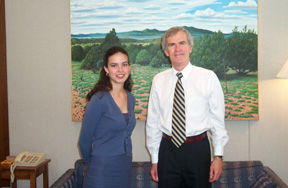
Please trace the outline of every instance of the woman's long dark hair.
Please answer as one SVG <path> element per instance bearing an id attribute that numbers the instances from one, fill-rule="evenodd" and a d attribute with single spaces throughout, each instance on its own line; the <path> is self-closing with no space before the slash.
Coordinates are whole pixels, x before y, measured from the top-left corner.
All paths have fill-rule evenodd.
<path id="1" fill-rule="evenodd" d="M 101 91 L 108 91 L 112 90 L 112 85 L 110 81 L 110 77 L 106 75 L 106 73 L 104 67 L 102 67 L 100 72 L 100 76 L 98 81 L 94 86 L 88 93 L 86 97 L 87 101 L 90 101 L 91 98 L 96 92 Z M 127 51 L 123 49 L 124 48 L 118 46 L 114 46 L 107 50 L 105 54 L 104 55 L 104 65 L 107 69 L 108 67 L 108 63 L 109 57 L 110 57 L 119 52 L 125 54 L 126 56 L 127 54 L 129 66 L 130 65 L 129 61 L 129 57 Z M 130 93 L 132 90 L 132 88 L 133 82 L 130 74 L 124 84 L 124 89 L 128 90 Z"/>

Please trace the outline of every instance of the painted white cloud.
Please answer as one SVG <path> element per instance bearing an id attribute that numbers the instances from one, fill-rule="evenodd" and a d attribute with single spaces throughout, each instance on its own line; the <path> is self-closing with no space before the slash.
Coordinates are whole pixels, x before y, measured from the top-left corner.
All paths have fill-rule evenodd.
<path id="1" fill-rule="evenodd" d="M 161 8 L 160 6 L 152 4 L 151 4 L 147 6 L 146 5 L 145 9 L 150 10 L 157 10 Z"/>
<path id="2" fill-rule="evenodd" d="M 233 13 L 234 14 L 244 14 L 248 13 L 241 10 L 225 10 L 224 12 L 229 14 Z"/>
<path id="3" fill-rule="evenodd" d="M 71 0 L 71 19 L 72 33 L 77 33 L 96 32 L 108 32 L 113 26 L 117 32 L 122 32 L 132 30 L 142 30 L 148 28 L 155 28 L 160 30 L 164 30 L 175 25 L 184 25 L 216 31 L 220 29 L 225 32 L 230 32 L 233 28 L 230 26 L 236 24 L 241 28 L 245 25 L 251 25 L 251 27 L 257 29 L 257 4 L 255 4 L 255 0 L 229 0 L 230 4 L 228 2 L 225 8 L 220 4 L 220 0 L 171 0 L 165 1 L 161 0 L 145 1 L 141 0 L 136 2 L 131 1 L 127 4 L 123 4 L 123 1 L 109 0 L 102 0 L 98 1 L 92 0 Z M 208 8 L 203 11 L 203 6 L 207 7 L 207 5 L 212 5 Z M 256 18 L 252 17 L 254 11 L 256 16 Z M 85 25 L 85 29 L 81 27 Z M 88 25 L 92 25 L 88 29 Z M 256 7 L 256 8 L 252 9 L 251 7 Z"/>
<path id="4" fill-rule="evenodd" d="M 123 7 L 123 5 L 119 3 L 114 1 L 109 1 L 111 2 L 105 2 L 97 8 L 101 9 L 117 9 Z"/>
<path id="5" fill-rule="evenodd" d="M 234 18 L 238 16 L 235 15 L 227 14 L 220 12 L 215 12 L 213 9 L 209 8 L 205 9 L 207 10 L 197 10 L 194 15 L 195 18 L 222 18 L 220 19 L 227 18 Z"/>
<path id="6" fill-rule="evenodd" d="M 183 5 L 187 4 L 185 1 L 181 0 L 172 0 L 168 2 L 168 4 L 173 5 Z"/>
<path id="7" fill-rule="evenodd" d="M 189 13 L 182 13 L 178 15 L 173 18 L 179 19 L 183 19 L 184 17 L 184 19 L 189 18 L 193 18 L 193 15 Z"/>
<path id="8" fill-rule="evenodd" d="M 129 14 L 138 14 L 143 12 L 141 10 L 136 8 L 131 8 L 131 7 L 127 9 L 124 13 Z"/>
<path id="9" fill-rule="evenodd" d="M 207 10 L 200 11 L 202 10 L 198 10 L 195 12 L 195 16 L 200 17 L 213 17 L 217 14 L 216 13 L 213 9 L 209 8 L 205 9 Z"/>
<path id="10" fill-rule="evenodd" d="M 231 2 L 227 5 L 229 6 L 224 6 L 224 8 L 234 8 L 238 9 L 236 8 L 247 9 L 257 9 L 257 4 L 255 0 L 247 0 L 246 2 L 240 1 L 236 2 L 238 3 L 235 2 Z"/>
<path id="11" fill-rule="evenodd" d="M 150 21 L 160 21 L 164 20 L 160 17 L 154 16 L 151 16 L 143 18 L 143 20 Z"/>

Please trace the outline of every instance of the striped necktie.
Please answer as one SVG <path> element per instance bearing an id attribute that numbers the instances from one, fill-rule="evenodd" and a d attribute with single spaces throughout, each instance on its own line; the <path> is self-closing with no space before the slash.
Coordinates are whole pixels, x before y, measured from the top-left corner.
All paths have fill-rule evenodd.
<path id="1" fill-rule="evenodd" d="M 175 89 L 174 98 L 173 108 L 172 115 L 172 142 L 178 147 L 179 147 L 183 144 L 186 139 L 185 119 L 185 100 L 184 89 L 182 84 L 181 79 L 183 76 L 181 72 L 178 72 L 177 75 L 178 78 Z"/>

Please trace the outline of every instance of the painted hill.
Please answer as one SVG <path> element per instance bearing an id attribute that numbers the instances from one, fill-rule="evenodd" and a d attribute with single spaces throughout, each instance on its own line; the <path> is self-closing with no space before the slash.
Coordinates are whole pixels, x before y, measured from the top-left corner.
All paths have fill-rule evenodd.
<path id="1" fill-rule="evenodd" d="M 120 38 L 142 39 L 148 39 L 159 38 L 163 36 L 165 32 L 166 31 L 160 31 L 156 29 L 147 29 L 140 31 L 134 30 L 126 32 L 121 32 L 117 33 L 117 36 Z M 184 28 L 190 32 L 192 36 L 197 38 L 197 36 L 202 35 L 209 34 L 213 34 L 213 32 L 208 30 L 195 28 L 196 27 L 190 27 L 184 26 Z M 71 38 L 103 38 L 105 37 L 107 33 L 93 33 L 89 34 L 71 34 Z"/>

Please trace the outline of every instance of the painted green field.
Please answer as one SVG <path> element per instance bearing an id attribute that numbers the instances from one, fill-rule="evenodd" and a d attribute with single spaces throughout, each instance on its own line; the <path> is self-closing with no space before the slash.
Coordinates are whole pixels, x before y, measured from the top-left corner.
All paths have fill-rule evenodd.
<path id="1" fill-rule="evenodd" d="M 227 120 L 255 120 L 259 118 L 258 111 L 258 79 L 257 74 L 243 77 L 238 77 L 233 74 L 227 74 L 227 83 L 220 79 L 225 96 L 226 113 L 225 118 Z M 95 74 L 91 71 L 80 70 L 81 62 L 72 61 L 72 121 L 82 121 L 83 115 L 85 110 L 86 102 L 85 97 L 87 93 L 97 81 L 99 77 L 99 74 Z M 150 66 L 132 65 L 131 71 L 134 84 L 132 92 L 136 99 L 136 103 L 135 112 L 137 120 L 142 121 L 146 121 L 149 93 L 152 79 L 155 74 L 169 68 L 170 67 L 154 68 Z"/>

